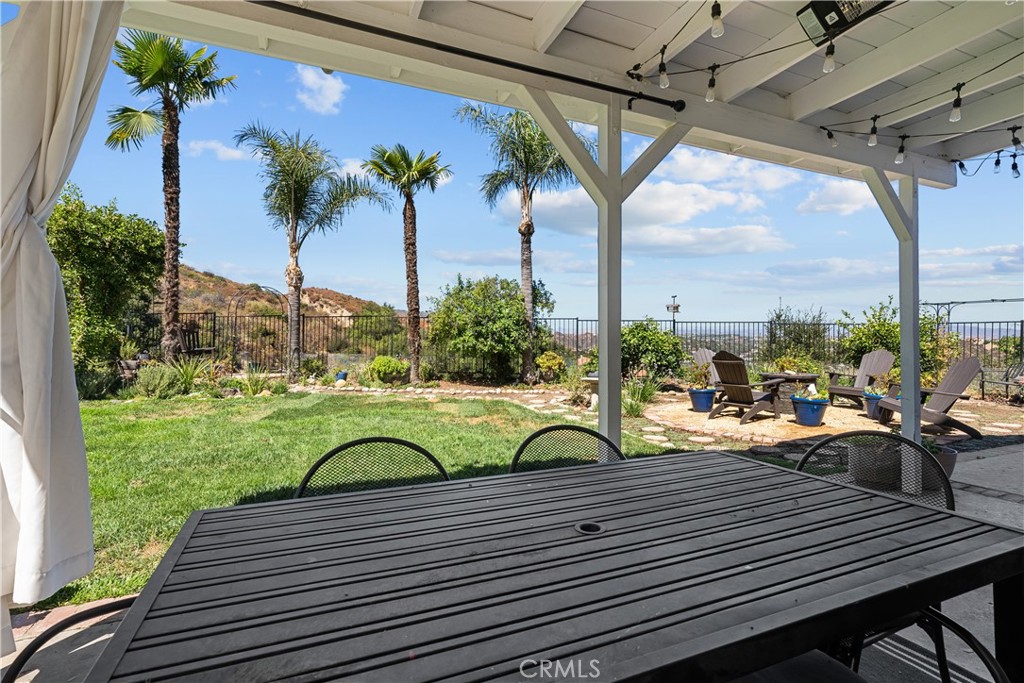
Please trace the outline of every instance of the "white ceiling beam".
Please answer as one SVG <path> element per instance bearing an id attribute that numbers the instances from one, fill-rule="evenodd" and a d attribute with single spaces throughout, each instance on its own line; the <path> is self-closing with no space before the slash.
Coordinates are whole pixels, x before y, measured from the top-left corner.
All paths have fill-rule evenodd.
<path id="1" fill-rule="evenodd" d="M 598 204 L 608 193 L 608 176 L 604 173 L 584 146 L 546 92 L 530 86 L 524 86 L 518 90 L 517 95 L 576 175 L 581 184 Z"/>
<path id="2" fill-rule="evenodd" d="M 543 2 L 536 13 L 531 22 L 534 49 L 544 54 L 583 4 L 585 0 L 573 0 L 567 1 L 563 0 L 559 2 Z"/>
<path id="3" fill-rule="evenodd" d="M 899 110 L 878 120 L 880 126 L 891 126 L 918 116 L 938 106 L 950 107 L 954 96 L 951 86 L 975 78 L 962 92 L 963 96 L 992 87 L 1024 74 L 1024 56 L 1020 55 L 1022 48 L 1020 41 L 1015 41 L 970 60 L 959 66 L 921 82 L 852 112 L 845 119 L 849 121 L 862 121 L 874 115 Z M 1017 59 L 1002 64 L 1016 55 Z M 984 72 L 1003 64 L 989 73 Z M 932 99 L 925 99 L 935 95 Z"/>
<path id="4" fill-rule="evenodd" d="M 1024 113 L 1024 84 L 966 105 L 962 108 L 963 118 L 958 123 L 950 123 L 946 111 L 926 120 L 900 130 L 900 134 L 915 135 L 925 134 L 929 137 L 908 140 L 906 145 L 909 150 L 932 145 L 945 140 L 956 137 L 966 131 L 973 131 L 998 126 L 1009 120 L 1021 117 Z M 1007 132 L 1003 147 L 1010 142 L 1010 137 Z"/>
<path id="5" fill-rule="evenodd" d="M 789 45 L 793 47 L 732 65 L 723 69 L 718 72 L 717 79 L 719 97 L 722 101 L 729 102 L 748 92 L 819 50 L 808 38 L 798 23 L 794 23 L 757 49 L 759 53 Z"/>
<path id="6" fill-rule="evenodd" d="M 1020 8 L 1000 2 L 965 2 L 889 42 L 870 51 L 862 57 L 845 65 L 831 74 L 825 75 L 790 95 L 790 117 L 795 120 L 801 120 L 817 112 L 828 109 L 852 96 L 981 37 L 1009 23 L 1020 20 Z M 842 42 L 840 37 L 837 47 L 837 54 L 841 59 Z"/>
<path id="7" fill-rule="evenodd" d="M 424 0 L 410 0 L 409 5 L 408 16 L 412 18 L 419 18 L 422 12 L 424 4 Z"/>
<path id="8" fill-rule="evenodd" d="M 651 143 L 638 158 L 634 161 L 623 175 L 622 184 L 622 190 L 623 200 L 627 199 L 658 165 L 674 148 L 691 128 L 675 122 Z"/>
<path id="9" fill-rule="evenodd" d="M 622 72 L 629 70 L 636 64 L 645 62 L 658 53 L 663 45 L 667 45 L 665 61 L 669 61 L 710 30 L 711 20 L 711 3 L 684 2 L 670 17 L 632 51 L 629 64 L 622 65 Z M 720 3 L 723 17 L 739 6 L 739 1 L 726 0 Z M 657 70 L 659 63 L 658 59 L 654 59 L 643 68 L 644 75 L 649 75 Z"/>
<path id="10" fill-rule="evenodd" d="M 925 148 L 934 156 L 941 156 L 949 159 L 964 160 L 984 155 L 998 149 L 1010 149 L 1012 137 L 1008 129 L 1014 126 L 1024 126 L 1024 117 L 1008 121 L 996 131 L 983 133 L 977 133 L 957 139 L 947 140 Z M 1024 140 L 1024 129 L 1017 131 L 1017 137 Z M 1020 163 L 1024 166 L 1024 158 Z"/>

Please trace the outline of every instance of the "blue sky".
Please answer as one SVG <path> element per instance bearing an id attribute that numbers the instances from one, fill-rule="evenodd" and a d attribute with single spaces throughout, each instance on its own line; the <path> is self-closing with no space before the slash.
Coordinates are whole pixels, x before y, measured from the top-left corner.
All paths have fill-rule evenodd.
<path id="1" fill-rule="evenodd" d="M 494 274 L 518 279 L 518 205 L 510 198 L 491 211 L 478 193 L 480 176 L 492 169 L 486 139 L 452 117 L 459 98 L 273 59 L 217 48 L 221 74 L 237 74 L 237 90 L 183 113 L 181 131 L 181 232 L 184 264 L 281 289 L 287 253 L 283 233 L 273 229 L 264 212 L 258 162 L 233 146 L 233 135 L 245 124 L 256 119 L 271 127 L 315 136 L 351 171 L 375 144 L 402 143 L 413 150 L 438 151 L 455 176 L 436 192 L 417 195 L 420 281 L 424 305 L 459 273 L 473 277 Z M 666 318 L 665 305 L 677 294 L 683 320 L 761 320 L 780 301 L 795 308 L 820 307 L 833 317 L 843 309 L 857 312 L 897 291 L 896 240 L 864 184 L 679 146 L 624 206 L 623 316 Z M 921 189 L 921 298 L 928 301 L 1022 297 L 1022 227 L 1024 223 L 1024 185 L 1010 175 L 1008 159 L 1000 176 L 992 173 L 990 164 L 952 190 Z M 309 237 L 300 256 L 306 285 L 326 287 L 405 308 L 405 291 L 400 212 L 362 206 L 349 215 L 339 232 Z M 595 317 L 597 308 L 596 209 L 580 187 L 536 197 L 534 269 L 556 298 L 556 316 Z M 140 150 L 121 152 L 105 148 L 107 111 L 120 104 L 141 105 L 130 93 L 125 75 L 111 65 L 104 82 L 95 115 L 70 178 L 93 204 L 116 199 L 121 210 L 163 222 L 159 138 L 148 139 Z M 1020 303 L 957 308 L 953 320 L 1021 319 L 1024 315 Z M 631 161 L 649 140 L 627 135 L 623 155 Z"/>

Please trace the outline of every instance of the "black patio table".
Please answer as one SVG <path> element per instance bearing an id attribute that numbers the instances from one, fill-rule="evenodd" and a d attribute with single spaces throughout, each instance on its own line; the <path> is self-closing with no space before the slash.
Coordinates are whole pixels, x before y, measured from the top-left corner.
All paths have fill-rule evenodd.
<path id="1" fill-rule="evenodd" d="M 554 680 L 617 681 L 654 673 L 651 678 L 690 682 L 726 680 L 817 647 L 855 631 L 988 584 L 994 584 L 996 654 L 1017 681 L 1023 673 L 1024 533 L 729 454 L 701 452 L 643 458 L 620 462 L 195 512 L 187 523 L 88 676 L 87 681 L 415 681 Z"/>

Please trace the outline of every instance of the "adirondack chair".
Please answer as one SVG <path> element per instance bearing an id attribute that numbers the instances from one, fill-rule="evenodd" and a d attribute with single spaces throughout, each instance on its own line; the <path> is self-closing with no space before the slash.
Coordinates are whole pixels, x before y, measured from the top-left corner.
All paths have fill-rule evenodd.
<path id="1" fill-rule="evenodd" d="M 1010 399 L 1010 392 L 1011 388 L 1016 388 L 1018 395 L 1024 390 L 1024 384 L 1018 380 L 1024 375 L 1024 362 L 1009 366 L 1002 375 L 1000 379 L 986 379 L 985 375 L 983 370 L 980 385 L 983 401 L 986 397 L 986 386 L 993 384 L 1000 386 L 1004 386 L 1006 390 L 1006 397 Z"/>
<path id="2" fill-rule="evenodd" d="M 764 410 L 773 409 L 775 420 L 780 417 L 778 398 L 779 387 L 784 380 L 776 379 L 754 383 L 750 383 L 745 363 L 741 358 L 725 351 L 720 351 L 713 356 L 712 363 L 718 374 L 724 394 L 720 402 L 709 414 L 708 419 L 714 419 L 727 407 L 736 407 L 741 415 L 740 424 L 744 424 L 758 413 Z M 754 391 L 755 386 L 765 387 L 769 391 Z"/>
<path id="3" fill-rule="evenodd" d="M 205 355 L 214 355 L 216 352 L 216 347 L 212 346 L 208 347 L 200 347 L 200 333 L 198 328 L 191 325 L 179 325 L 178 330 L 178 338 L 181 351 L 184 356 Z"/>
<path id="4" fill-rule="evenodd" d="M 863 355 L 856 376 L 833 372 L 829 373 L 830 384 L 828 388 L 830 404 L 834 404 L 836 397 L 847 399 L 855 403 L 857 407 L 863 407 L 863 394 L 865 389 L 872 386 L 875 380 L 889 372 L 894 364 L 894 354 L 882 348 Z M 843 376 L 854 376 L 854 386 L 843 386 L 838 384 L 838 379 Z"/>
<path id="5" fill-rule="evenodd" d="M 982 435 L 978 430 L 946 414 L 958 399 L 969 400 L 969 396 L 963 393 L 973 379 L 981 370 L 980 360 L 972 357 L 959 360 L 948 371 L 936 388 L 921 388 L 922 397 L 928 398 L 921 408 L 921 420 L 945 429 L 954 428 L 966 433 L 973 438 L 981 439 Z M 878 404 L 879 413 L 879 422 L 884 425 L 888 424 L 894 412 L 901 412 L 901 399 L 887 397 L 880 400 Z"/>

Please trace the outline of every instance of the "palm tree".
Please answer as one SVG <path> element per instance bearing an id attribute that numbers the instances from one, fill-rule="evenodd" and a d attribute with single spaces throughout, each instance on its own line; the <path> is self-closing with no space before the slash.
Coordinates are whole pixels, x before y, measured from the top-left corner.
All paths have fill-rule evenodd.
<path id="1" fill-rule="evenodd" d="M 402 144 L 396 144 L 391 150 L 381 145 L 373 146 L 370 159 L 361 164 L 368 174 L 396 190 L 404 199 L 403 217 L 404 227 L 404 244 L 407 282 L 408 338 L 411 360 L 410 380 L 414 383 L 419 382 L 420 329 L 420 319 L 416 240 L 416 215 L 414 196 L 420 188 L 426 187 L 432 192 L 437 189 L 439 182 L 451 176 L 450 166 L 439 165 L 440 151 L 428 157 L 421 150 L 414 158 Z"/>
<path id="2" fill-rule="evenodd" d="M 491 149 L 497 168 L 482 177 L 481 192 L 491 209 L 510 190 L 516 190 L 519 196 L 521 219 L 518 229 L 520 235 L 521 289 L 531 341 L 522 351 L 521 381 L 532 383 L 537 379 L 533 359 L 534 319 L 533 292 L 532 242 L 535 230 L 532 214 L 533 197 L 537 190 L 555 190 L 575 181 L 575 175 L 535 120 L 527 112 L 513 111 L 503 114 L 483 106 L 466 102 L 454 113 L 460 121 L 468 121 L 473 128 L 489 137 L 491 141 Z M 577 137 L 592 152 L 594 142 L 577 133 Z"/>
<path id="3" fill-rule="evenodd" d="M 312 136 L 303 139 L 298 131 L 291 136 L 282 131 L 273 131 L 256 122 L 246 126 L 235 135 L 235 145 L 246 145 L 259 160 L 263 169 L 261 173 L 266 182 L 264 201 L 267 215 L 284 230 L 288 245 L 289 258 L 285 273 L 288 295 L 288 365 L 290 378 L 296 379 L 300 358 L 299 328 L 301 292 L 304 277 L 299 264 L 299 252 L 307 237 L 315 232 L 325 232 L 340 227 L 344 215 L 360 200 L 366 200 L 390 209 L 389 201 L 368 181 L 348 174 L 341 175 L 336 161 Z"/>
<path id="4" fill-rule="evenodd" d="M 116 59 L 112 62 L 129 76 L 133 96 L 152 95 L 157 99 L 142 110 L 124 106 L 112 109 L 107 118 L 111 130 L 105 145 L 122 151 L 141 147 L 142 139 L 162 131 L 162 160 L 165 220 L 164 273 L 162 296 L 164 302 L 162 348 L 165 358 L 174 359 L 179 348 L 179 275 L 180 241 L 179 201 L 180 189 L 179 146 L 180 113 L 193 104 L 213 98 L 230 87 L 234 87 L 235 76 L 217 77 L 216 51 L 207 56 L 205 46 L 191 54 L 185 51 L 182 40 L 142 31 L 127 30 L 127 42 L 115 41 L 114 48 Z"/>

